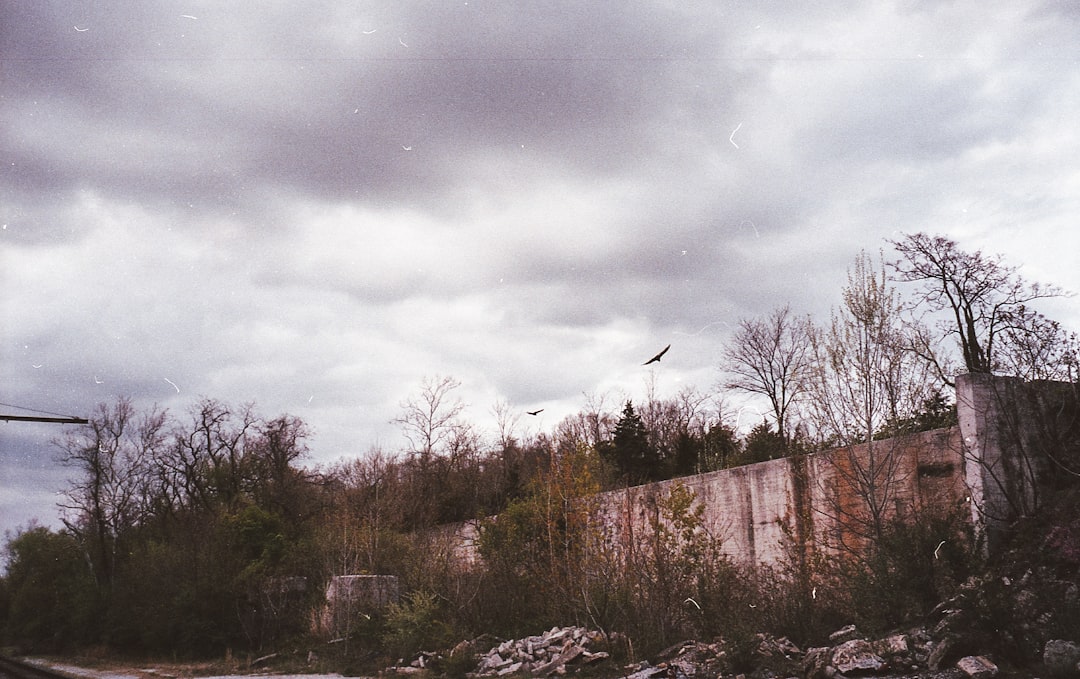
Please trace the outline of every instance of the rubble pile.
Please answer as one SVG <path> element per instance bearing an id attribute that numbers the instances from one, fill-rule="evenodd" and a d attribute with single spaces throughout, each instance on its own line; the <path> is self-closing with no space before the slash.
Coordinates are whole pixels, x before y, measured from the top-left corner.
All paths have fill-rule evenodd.
<path id="1" fill-rule="evenodd" d="M 517 673 L 539 677 L 572 673 L 581 667 L 607 659 L 610 653 L 603 650 L 591 650 L 607 646 L 608 640 L 605 634 L 579 627 L 555 627 L 541 635 L 505 641 L 478 658 L 477 668 L 472 674 L 478 677 L 503 676 Z"/>
<path id="2" fill-rule="evenodd" d="M 667 679 L 707 679 L 724 676 L 743 676 L 733 672 L 732 658 L 724 641 L 720 640 L 713 643 L 687 641 L 673 646 L 659 653 L 656 658 L 656 664 L 641 662 L 625 668 L 624 679 L 650 679 L 663 677 Z M 798 675 L 802 651 L 784 636 L 778 639 L 766 634 L 758 634 L 754 637 L 751 663 L 755 668 L 755 676 L 788 677 Z"/>
<path id="3" fill-rule="evenodd" d="M 580 627 L 555 627 L 542 634 L 515 640 L 502 641 L 483 638 L 459 644 L 450 654 L 451 658 L 468 653 L 475 656 L 476 665 L 469 677 L 501 677 L 510 675 L 539 677 L 572 674 L 584 667 L 603 661 L 610 657 L 607 649 L 610 643 L 607 634 Z M 437 654 L 423 653 L 408 665 L 388 668 L 388 671 L 399 674 L 408 674 L 420 672 L 445 659 Z"/>
<path id="4" fill-rule="evenodd" d="M 998 667 L 986 657 L 973 654 L 954 659 L 946 653 L 954 649 L 950 645 L 935 641 L 924 627 L 874 640 L 864 639 L 852 625 L 830 635 L 830 642 L 840 642 L 833 646 L 809 648 L 804 656 L 802 665 L 804 679 L 829 679 L 852 676 L 911 674 L 926 670 L 934 672 L 954 667 L 971 679 L 990 679 L 998 673 Z"/>
<path id="5" fill-rule="evenodd" d="M 700 679 L 762 677 L 814 679 L 846 679 L 850 677 L 935 676 L 944 671 L 962 679 L 994 679 L 1000 670 L 989 656 L 958 652 L 969 647 L 955 642 L 940 623 L 930 628 L 920 627 L 878 638 L 867 638 L 852 624 L 829 635 L 829 645 L 802 650 L 785 637 L 777 638 L 762 633 L 754 636 L 749 658 L 719 639 L 711 643 L 685 641 L 665 649 L 652 659 L 617 668 L 608 665 L 601 674 L 629 679 Z M 505 641 L 490 636 L 460 643 L 448 657 L 468 657 L 473 670 L 467 675 L 473 679 L 493 677 L 546 677 L 576 673 L 609 659 L 614 640 L 604 633 L 577 627 L 556 627 L 540 635 Z M 1051 677 L 1080 678 L 1080 643 L 1056 640 L 1047 643 L 1042 665 Z M 387 669 L 392 673 L 409 674 L 435 668 L 447 658 L 426 652 L 407 665 Z M 732 655 L 740 655 L 737 664 Z"/>

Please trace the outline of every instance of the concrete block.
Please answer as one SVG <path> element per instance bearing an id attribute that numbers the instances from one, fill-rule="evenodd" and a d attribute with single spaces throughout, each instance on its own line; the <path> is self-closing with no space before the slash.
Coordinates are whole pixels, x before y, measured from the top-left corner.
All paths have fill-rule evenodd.
<path id="1" fill-rule="evenodd" d="M 999 669 L 995 664 L 983 656 L 966 656 L 958 661 L 956 665 L 965 675 L 971 679 L 990 679 L 998 673 Z"/>

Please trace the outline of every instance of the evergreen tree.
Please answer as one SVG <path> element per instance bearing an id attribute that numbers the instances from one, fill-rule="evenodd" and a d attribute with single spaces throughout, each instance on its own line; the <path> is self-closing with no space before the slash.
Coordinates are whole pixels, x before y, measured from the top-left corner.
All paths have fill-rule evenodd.
<path id="1" fill-rule="evenodd" d="M 661 462 L 658 452 L 649 440 L 648 431 L 642 419 L 636 412 L 631 401 L 627 401 L 620 419 L 615 426 L 610 447 L 607 448 L 612 462 L 619 474 L 627 483 L 638 484 L 660 479 L 664 476 Z"/>
<path id="2" fill-rule="evenodd" d="M 746 439 L 742 462 L 746 464 L 765 461 L 786 456 L 787 446 L 779 433 L 773 430 L 771 426 L 766 420 L 750 431 Z"/>

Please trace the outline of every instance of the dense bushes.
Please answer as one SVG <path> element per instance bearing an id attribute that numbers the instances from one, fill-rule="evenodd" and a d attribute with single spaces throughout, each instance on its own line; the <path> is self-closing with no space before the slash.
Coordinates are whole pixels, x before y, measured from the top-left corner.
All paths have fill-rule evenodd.
<path id="1" fill-rule="evenodd" d="M 67 650 L 79 644 L 94 641 L 92 631 L 102 610 L 92 576 L 77 542 L 68 534 L 54 532 L 42 527 L 33 527 L 22 532 L 7 545 L 9 565 L 5 583 L 7 609 L 5 635 L 8 639 L 31 644 L 33 648 L 49 651 Z"/>
<path id="2" fill-rule="evenodd" d="M 733 656 L 753 646 L 756 632 L 769 632 L 806 644 L 822 643 L 829 632 L 854 621 L 866 632 L 884 631 L 920 618 L 982 567 L 964 512 L 910 515 L 905 522 L 887 521 L 860 552 L 813 552 L 790 526 L 786 561 L 752 569 L 726 559 L 718 536 L 708 534 L 697 497 L 676 481 L 644 507 L 631 544 L 605 526 L 622 518 L 602 515 L 594 496 L 635 467 L 618 466 L 619 451 L 631 451 L 630 462 L 641 461 L 641 422 L 625 422 L 618 445 L 592 445 L 563 428 L 559 438 L 507 439 L 496 455 L 461 447 L 441 456 L 396 458 L 375 453 L 321 470 L 301 469 L 304 426 L 291 418 L 264 419 L 208 401 L 197 406 L 189 423 L 156 416 L 139 419 L 121 403 L 66 446 L 83 477 L 70 492 L 65 529 L 27 528 L 8 541 L 8 572 L 0 582 L 0 612 L 5 640 L 43 651 L 99 645 L 128 652 L 192 656 L 265 653 L 288 645 L 329 641 L 319 616 L 326 585 L 336 574 L 395 574 L 400 579 L 401 602 L 386 610 L 349 610 L 341 644 L 324 653 L 342 667 L 385 661 L 484 633 L 516 638 L 558 625 L 585 626 L 624 634 L 638 658 L 685 638 L 725 639 Z M 1046 494 L 1039 512 L 1013 534 L 1016 553 L 1053 553 L 1037 574 L 1053 586 L 1080 573 L 1080 529 L 1075 518 L 1075 485 L 1065 480 Z M 465 564 L 439 522 L 450 517 L 474 519 L 479 526 L 479 562 Z M 716 425 L 703 438 L 700 454 L 728 465 L 746 452 L 728 429 Z M 1052 612 L 1052 630 L 1073 635 L 1080 622 L 1050 596 L 1044 610 Z M 770 428 L 761 426 L 755 437 L 765 458 L 780 450 Z M 990 612 L 1006 608 L 990 595 L 978 604 Z"/>

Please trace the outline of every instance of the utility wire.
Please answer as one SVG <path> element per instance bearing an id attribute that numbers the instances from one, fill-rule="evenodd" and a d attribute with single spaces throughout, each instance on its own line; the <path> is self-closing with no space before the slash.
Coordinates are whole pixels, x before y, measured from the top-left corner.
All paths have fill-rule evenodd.
<path id="1" fill-rule="evenodd" d="M 70 423 L 77 424 L 87 424 L 88 420 L 81 418 L 43 410 L 31 408 L 0 402 L 0 406 L 54 417 L 21 416 L 0 414 L 0 420 L 9 421 L 25 421 L 48 422 Z"/>

